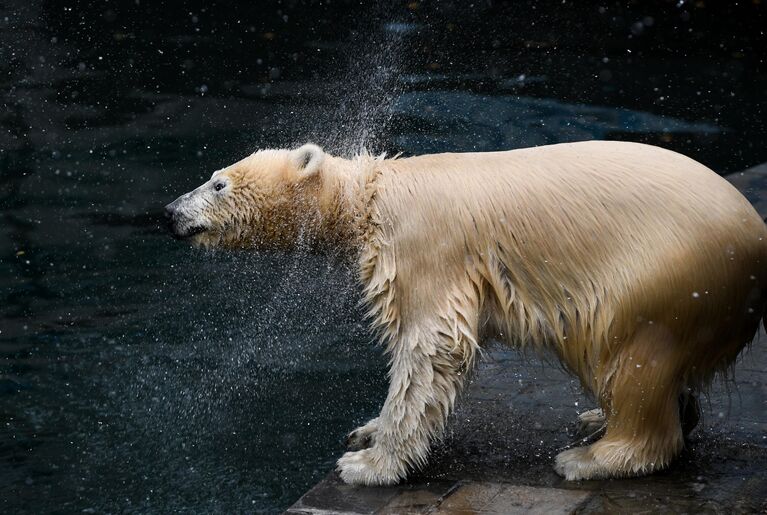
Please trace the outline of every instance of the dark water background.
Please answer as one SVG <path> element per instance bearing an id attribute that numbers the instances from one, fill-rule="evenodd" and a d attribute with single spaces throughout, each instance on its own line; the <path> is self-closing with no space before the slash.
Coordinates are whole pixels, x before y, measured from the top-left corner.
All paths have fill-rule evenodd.
<path id="1" fill-rule="evenodd" d="M 266 146 L 293 146 L 310 139 L 344 155 L 359 150 L 417 153 L 501 149 L 596 138 L 644 141 L 682 151 L 724 174 L 767 161 L 765 7 L 759 2 L 539 2 L 405 2 L 373 7 L 354 2 L 40 1 L 0 0 L 0 308 L 0 509 L 3 513 L 200 512 L 275 512 L 287 506 L 334 465 L 344 434 L 376 413 L 385 393 L 385 362 L 360 316 L 353 272 L 337 262 L 305 253 L 290 256 L 199 252 L 173 241 L 162 231 L 159 207 L 206 179 L 212 171 Z"/>

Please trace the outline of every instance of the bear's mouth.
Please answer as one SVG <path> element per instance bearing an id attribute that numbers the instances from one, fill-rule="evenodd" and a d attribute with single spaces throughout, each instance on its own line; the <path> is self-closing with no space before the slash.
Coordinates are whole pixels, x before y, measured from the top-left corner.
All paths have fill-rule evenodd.
<path id="1" fill-rule="evenodd" d="M 207 227 L 199 225 L 200 226 L 194 226 L 188 229 L 182 231 L 175 229 L 172 231 L 173 235 L 176 239 L 182 240 L 189 239 L 195 236 L 207 231 L 208 229 Z"/>

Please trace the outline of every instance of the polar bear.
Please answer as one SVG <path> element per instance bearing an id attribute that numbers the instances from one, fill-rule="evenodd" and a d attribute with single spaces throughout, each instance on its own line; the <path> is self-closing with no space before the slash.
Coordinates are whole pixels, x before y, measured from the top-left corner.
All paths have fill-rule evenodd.
<path id="1" fill-rule="evenodd" d="M 289 249 L 299 245 L 339 252 L 359 261 L 359 278 L 374 326 L 380 333 L 390 360 L 390 387 L 380 415 L 348 436 L 352 449 L 337 461 L 340 478 L 352 484 L 381 485 L 396 483 L 424 464 L 486 340 L 496 339 L 517 347 L 532 347 L 552 351 L 602 407 L 583 416 L 583 424 L 605 427 L 603 436 L 593 444 L 565 451 L 556 456 L 555 471 L 569 480 L 628 477 L 651 473 L 667 466 L 683 447 L 683 423 L 697 422 L 694 395 L 734 361 L 740 350 L 754 338 L 767 304 L 767 227 L 746 199 L 724 179 L 689 157 L 656 147 L 626 142 L 591 141 L 489 153 L 454 153 L 390 159 L 361 155 L 349 160 L 329 155 L 311 143 L 295 150 L 263 150 L 213 174 L 209 181 L 165 207 L 174 235 L 204 247 Z"/>

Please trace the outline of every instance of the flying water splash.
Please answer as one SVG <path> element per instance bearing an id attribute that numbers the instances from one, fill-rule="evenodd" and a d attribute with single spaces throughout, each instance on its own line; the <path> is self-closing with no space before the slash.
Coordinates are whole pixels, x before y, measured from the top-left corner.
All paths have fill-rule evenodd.
<path id="1" fill-rule="evenodd" d="M 113 393 L 106 396 L 100 412 L 115 414 L 110 431 L 89 441 L 88 484 L 101 490 L 100 472 L 120 461 L 134 491 L 151 492 L 154 485 L 165 485 L 165 490 L 135 501 L 138 508 L 195 506 L 218 510 L 249 504 L 247 498 L 211 499 L 212 489 L 230 489 L 226 482 L 240 483 L 239 495 L 253 496 L 252 505 L 257 508 L 263 495 L 267 507 L 283 494 L 289 497 L 330 468 L 342 432 L 354 428 L 349 404 L 365 404 L 371 415 L 383 394 L 385 366 L 362 317 L 352 263 L 313 254 L 300 241 L 298 252 L 277 255 L 248 252 L 206 252 L 178 247 L 172 275 L 157 292 L 166 300 L 144 332 L 151 344 L 124 347 L 124 357 L 102 388 Z M 398 91 L 396 84 L 404 30 L 400 28 L 375 35 L 363 45 L 362 36 L 354 36 L 349 42 L 349 62 L 343 73 L 328 79 L 327 101 L 336 103 L 331 112 L 310 118 L 297 141 L 285 143 L 288 148 L 312 139 L 331 152 L 347 157 L 376 147 L 391 115 Z M 164 463 L 149 475 L 142 471 L 148 461 Z M 201 477 L 211 488 L 200 491 Z M 284 484 L 286 475 L 298 484 Z"/>
<path id="2" fill-rule="evenodd" d="M 191 282 L 207 282 L 211 292 L 226 291 L 225 298 L 207 311 L 213 318 L 195 316 L 206 309 L 200 306 L 202 291 L 189 298 L 180 298 L 181 309 L 190 319 L 185 334 L 162 336 L 166 343 L 158 346 L 158 352 L 170 356 L 172 360 L 198 360 L 199 364 L 172 409 L 177 413 L 170 419 L 181 418 L 201 424 L 214 424 L 226 415 L 230 400 L 253 394 L 267 382 L 274 388 L 273 379 L 281 377 L 287 380 L 298 370 L 344 368 L 354 361 L 347 343 L 337 341 L 339 324 L 346 324 L 351 330 L 345 336 L 355 344 L 371 342 L 357 305 L 358 293 L 352 268 L 344 261 L 314 255 L 299 242 L 299 251 L 284 255 L 268 257 L 252 253 L 194 253 L 188 260 L 201 260 L 194 263 L 199 275 Z M 380 132 L 391 118 L 398 93 L 398 68 L 403 55 L 403 38 L 414 26 L 406 24 L 389 24 L 380 31 L 356 32 L 346 44 L 348 61 L 339 74 L 328 77 L 326 96 L 337 104 L 330 114 L 317 113 L 300 132 L 309 136 L 293 143 L 293 147 L 309 139 L 323 144 L 328 151 L 348 156 L 376 147 Z M 336 359 L 339 350 L 351 360 L 345 363 Z M 335 352 L 329 351 L 328 345 L 335 345 Z M 156 372 L 162 375 L 168 373 L 160 368 Z M 181 345 L 172 340 L 186 340 Z"/>
<path id="3" fill-rule="evenodd" d="M 340 73 L 331 73 L 325 78 L 327 86 L 325 94 L 331 107 L 330 113 L 315 113 L 316 124 L 310 124 L 303 133 L 311 140 L 323 145 L 326 151 L 346 157 L 370 151 L 375 152 L 381 143 L 381 138 L 393 116 L 393 108 L 401 91 L 400 70 L 406 55 L 406 35 L 416 29 L 415 25 L 403 23 L 384 24 L 383 30 L 357 31 L 346 44 L 343 59 L 347 62 L 338 62 Z"/>

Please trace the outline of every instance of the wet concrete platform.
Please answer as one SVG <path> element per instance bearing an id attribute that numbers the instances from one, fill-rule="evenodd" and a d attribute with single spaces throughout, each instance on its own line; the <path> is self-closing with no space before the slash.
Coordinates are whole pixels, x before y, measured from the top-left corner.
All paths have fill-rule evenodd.
<path id="1" fill-rule="evenodd" d="M 767 339 L 762 331 L 757 341 L 741 354 L 731 377 L 715 383 L 701 401 L 704 416 L 678 460 L 667 470 L 648 477 L 618 480 L 566 482 L 552 470 L 554 456 L 566 446 L 580 441 L 574 426 L 577 414 L 595 406 L 582 392 L 576 380 L 560 370 L 556 363 L 498 347 L 488 351 L 448 426 L 444 439 L 434 447 L 428 466 L 403 484 L 392 487 L 363 487 L 344 485 L 333 471 L 285 512 L 292 515 L 369 514 L 398 514 L 621 513 L 767 513 Z M 767 163 L 726 177 L 745 194 L 763 216 L 767 217 Z"/>

